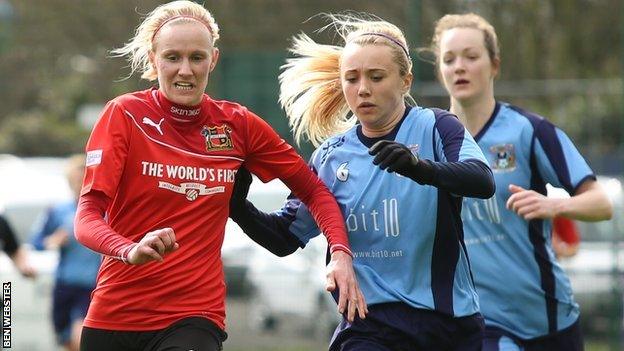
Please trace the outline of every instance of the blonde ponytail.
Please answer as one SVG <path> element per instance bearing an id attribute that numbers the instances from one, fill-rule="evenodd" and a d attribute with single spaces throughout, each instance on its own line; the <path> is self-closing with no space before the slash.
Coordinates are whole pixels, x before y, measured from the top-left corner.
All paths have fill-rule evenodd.
<path id="1" fill-rule="evenodd" d="M 280 87 L 280 96 L 279 100 L 289 119 L 289 123 L 294 133 L 295 140 L 299 143 L 306 136 L 316 147 L 328 137 L 346 130 L 355 124 L 355 116 L 348 117 L 349 109 L 343 94 L 340 81 L 340 59 L 343 48 L 338 46 L 317 44 L 305 34 L 300 34 L 294 38 L 293 47 L 289 50 L 299 57 L 288 59 L 286 64 L 282 66 L 283 72 L 279 75 Z"/>
<path id="2" fill-rule="evenodd" d="M 345 43 L 355 43 L 361 45 L 386 45 L 392 49 L 394 60 L 399 65 L 399 74 L 403 77 L 411 72 L 412 65 L 407 44 L 402 31 L 394 25 L 368 14 L 347 14 L 343 15 L 329 14 L 325 16 L 332 22 L 320 30 L 333 29 L 343 40 L 343 45 L 339 46 L 319 44 L 303 33 L 294 37 L 292 46 L 289 51 L 294 54 L 295 58 L 288 59 L 286 64 L 281 67 L 283 71 L 279 76 L 280 86 L 280 95 L 279 100 L 287 115 L 297 144 L 306 137 L 317 147 L 327 138 L 347 130 L 356 124 L 357 118 L 351 112 L 342 91 L 340 71 L 341 57 Z M 406 99 L 412 98 L 406 93 Z"/>

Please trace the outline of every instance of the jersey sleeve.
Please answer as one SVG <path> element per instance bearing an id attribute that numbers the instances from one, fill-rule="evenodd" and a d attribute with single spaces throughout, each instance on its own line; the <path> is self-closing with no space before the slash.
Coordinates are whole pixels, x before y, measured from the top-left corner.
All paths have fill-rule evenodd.
<path id="1" fill-rule="evenodd" d="M 533 149 L 533 157 L 536 163 L 539 173 L 546 182 L 551 184 L 556 187 L 562 187 L 569 193 L 573 195 L 581 184 L 588 179 L 596 179 L 591 169 L 583 157 L 566 134 L 547 120 L 543 120 L 541 123 L 537 124 L 535 132 L 535 141 Z"/>
<path id="2" fill-rule="evenodd" d="M 473 138 L 454 115 L 439 109 L 433 109 L 436 116 L 434 132 L 434 139 L 435 161 L 428 164 L 432 174 L 430 183 L 438 188 L 459 196 L 475 197 L 484 199 L 492 196 L 495 191 L 495 184 L 492 173 L 480 148 Z"/>
<path id="3" fill-rule="evenodd" d="M 40 250 L 44 250 L 45 248 L 44 244 L 45 238 L 54 232 L 61 224 L 58 218 L 55 214 L 54 208 L 49 208 L 44 215 L 39 217 L 35 223 L 31 243 L 35 249 Z"/>
<path id="4" fill-rule="evenodd" d="M 294 251 L 298 247 L 304 247 L 310 239 L 320 234 L 320 230 L 310 211 L 307 207 L 301 200 L 291 193 L 281 209 L 265 214 L 255 208 L 252 203 L 246 200 L 246 206 L 240 208 L 233 218 L 248 236 L 273 253 L 283 252 L 280 256 L 288 254 Z M 283 238 L 292 238 L 288 240 L 290 244 Z M 282 245 L 287 250 L 281 250 Z M 315 167 L 311 167 L 313 171 Z"/>
<path id="5" fill-rule="evenodd" d="M 468 131 L 465 129 L 456 116 L 446 111 L 438 109 L 433 109 L 436 116 L 435 128 L 436 138 L 436 153 L 437 161 L 456 162 L 470 160 L 477 160 L 487 164 L 487 162 L 480 148 Z"/>
<path id="6" fill-rule="evenodd" d="M 0 247 L 8 254 L 6 255 L 12 256 L 17 250 L 19 246 L 18 240 L 13 230 L 8 222 L 4 217 L 5 216 L 0 215 Z"/>
<path id="7" fill-rule="evenodd" d="M 289 196 L 281 209 L 273 212 L 272 214 L 275 218 L 279 218 L 282 227 L 298 239 L 302 246 L 305 246 L 309 240 L 319 235 L 321 231 L 308 207 L 298 198 L 292 194 Z M 318 148 L 313 154 L 309 162 L 309 166 L 313 173 L 317 174 L 316 170 L 318 166 L 314 163 L 318 161 Z"/>
<path id="8" fill-rule="evenodd" d="M 245 166 L 253 173 L 257 175 L 264 183 L 276 178 L 287 178 L 294 174 L 300 166 L 300 162 L 305 163 L 297 153 L 293 147 L 284 140 L 263 120 L 252 112 L 247 111 L 247 146 L 247 154 L 245 162 Z"/>
<path id="9" fill-rule="evenodd" d="M 122 106 L 111 100 L 105 107 L 97 123 L 96 123 L 86 146 L 86 170 L 81 195 L 94 190 L 102 191 L 111 199 L 115 198 L 116 191 L 122 174 L 124 169 L 129 147 L 129 141 L 132 129 L 130 118 L 126 117 Z"/>

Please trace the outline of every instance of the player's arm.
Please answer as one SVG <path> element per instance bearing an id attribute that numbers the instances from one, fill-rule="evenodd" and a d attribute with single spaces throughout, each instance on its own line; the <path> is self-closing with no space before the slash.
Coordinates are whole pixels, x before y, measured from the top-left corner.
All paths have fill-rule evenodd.
<path id="1" fill-rule="evenodd" d="M 94 251 L 120 260 L 128 264 L 140 265 L 154 260 L 162 262 L 166 254 L 177 250 L 179 246 L 175 239 L 175 232 L 170 228 L 162 228 L 147 233 L 138 243 L 134 242 L 118 233 L 108 225 L 104 219 L 104 213 L 111 200 L 107 195 L 100 191 L 92 190 L 80 196 L 75 221 L 75 236 L 78 241 Z"/>
<path id="2" fill-rule="evenodd" d="M 0 243 L 6 253 L 13 262 L 15 266 L 22 275 L 26 277 L 32 278 L 36 276 L 36 272 L 29 262 L 27 253 L 23 246 L 20 245 L 16 235 L 6 219 L 0 215 Z"/>
<path id="3" fill-rule="evenodd" d="M 406 146 L 395 141 L 383 140 L 376 143 L 369 149 L 369 154 L 375 156 L 373 162 L 382 169 L 400 174 L 409 178 L 422 185 L 431 185 L 459 196 L 490 198 L 495 193 L 495 185 L 492 173 L 479 147 L 455 116 L 445 111 L 436 110 L 435 134 L 434 149 L 439 151 L 437 157 L 440 161 L 421 159 Z"/>
<path id="4" fill-rule="evenodd" d="M 304 247 L 304 244 L 300 241 L 296 235 L 288 230 L 291 221 L 285 218 L 281 212 L 273 213 L 265 213 L 257 209 L 251 202 L 246 199 L 252 180 L 252 176 L 246 168 L 242 167 L 237 172 L 233 193 L 230 202 L 230 216 L 253 241 L 278 256 L 283 257 L 295 252 L 300 247 Z"/>
<path id="5" fill-rule="evenodd" d="M 557 187 L 563 187 L 571 196 L 567 198 L 549 198 L 539 192 L 511 184 L 509 189 L 512 194 L 507 202 L 507 207 L 526 219 L 563 217 L 585 221 L 598 221 L 611 219 L 613 212 L 612 205 L 606 193 L 598 183 L 592 171 L 580 153 L 566 134 L 544 119 L 535 129 L 536 141 L 531 151 L 536 162 L 540 176 L 545 181 Z"/>

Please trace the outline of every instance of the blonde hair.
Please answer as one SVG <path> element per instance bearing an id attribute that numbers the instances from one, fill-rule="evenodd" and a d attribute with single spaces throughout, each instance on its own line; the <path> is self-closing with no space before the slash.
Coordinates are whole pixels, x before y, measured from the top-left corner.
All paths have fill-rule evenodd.
<path id="1" fill-rule="evenodd" d="M 152 11 L 147 16 L 137 28 L 134 37 L 128 42 L 123 47 L 111 50 L 112 57 L 126 57 L 130 64 L 131 71 L 129 76 L 138 71 L 141 72 L 141 78 L 152 81 L 157 79 L 157 73 L 154 69 L 149 61 L 149 53 L 154 50 L 153 39 L 162 26 L 168 23 L 186 22 L 197 21 L 205 25 L 210 31 L 214 45 L 219 37 L 219 28 L 214 18 L 210 12 L 201 5 L 187 0 L 179 0 L 158 6 Z"/>
<path id="2" fill-rule="evenodd" d="M 434 55 L 436 71 L 439 72 L 440 46 L 441 37 L 444 32 L 456 28 L 468 28 L 480 30 L 483 34 L 484 38 L 484 45 L 488 53 L 489 58 L 493 62 L 500 59 L 500 50 L 496 32 L 494 28 L 489 22 L 479 15 L 471 13 L 465 14 L 448 14 L 440 18 L 436 23 L 434 33 L 431 42 L 430 47 L 418 51 L 427 51 Z"/>
<path id="3" fill-rule="evenodd" d="M 319 44 L 303 33 L 293 37 L 293 44 L 289 51 L 297 56 L 287 60 L 279 77 L 280 85 L 280 103 L 286 112 L 297 143 L 305 136 L 317 147 L 327 138 L 350 128 L 356 123 L 356 117 L 351 114 L 341 88 L 340 65 L 342 52 L 346 44 L 353 43 L 360 45 L 384 45 L 391 48 L 394 61 L 398 64 L 400 77 L 404 77 L 411 73 L 412 65 L 407 42 L 402 31 L 394 25 L 371 15 L 363 14 L 327 14 L 330 23 L 320 31 L 332 28 L 344 41 L 342 46 Z M 404 95 L 410 99 L 409 92 Z"/>

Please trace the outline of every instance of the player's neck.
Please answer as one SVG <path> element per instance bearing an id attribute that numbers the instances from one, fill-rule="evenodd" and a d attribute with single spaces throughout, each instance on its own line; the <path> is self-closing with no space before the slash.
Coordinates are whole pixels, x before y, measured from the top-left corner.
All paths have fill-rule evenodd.
<path id="1" fill-rule="evenodd" d="M 367 123 L 361 120 L 360 121 L 362 128 L 362 132 L 366 137 L 371 138 L 376 138 L 384 136 L 390 133 L 397 125 L 402 119 L 405 113 L 406 109 L 406 105 L 402 102 L 390 115 L 388 119 L 384 121 L 380 121 L 376 123 Z"/>
<path id="2" fill-rule="evenodd" d="M 464 101 L 460 102 L 452 98 L 451 99 L 451 105 L 450 112 L 456 115 L 473 137 L 485 126 L 495 108 L 496 102 L 493 95 L 489 95 L 485 98 L 477 99 L 473 101 Z"/>
<path id="3" fill-rule="evenodd" d="M 158 103 L 164 111 L 168 113 L 173 119 L 183 122 L 188 122 L 193 121 L 198 119 L 201 114 L 202 107 L 201 103 L 195 106 L 185 106 L 174 103 L 168 99 L 160 90 L 155 90 L 155 97 Z"/>

